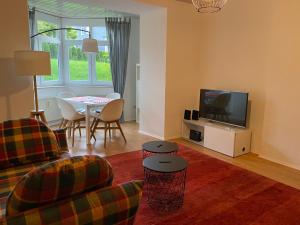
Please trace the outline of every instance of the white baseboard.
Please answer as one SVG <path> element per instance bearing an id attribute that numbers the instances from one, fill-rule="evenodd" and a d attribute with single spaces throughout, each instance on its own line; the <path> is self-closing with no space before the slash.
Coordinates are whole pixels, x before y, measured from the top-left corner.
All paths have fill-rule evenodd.
<path id="1" fill-rule="evenodd" d="M 272 162 L 277 163 L 281 165 L 286 166 L 290 168 L 297 169 L 295 170 L 300 170 L 300 166 L 298 165 L 290 164 L 286 162 L 280 160 L 274 159 L 271 157 L 267 156 L 263 154 L 261 154 L 257 155 L 261 158 L 265 159 Z"/>
<path id="2" fill-rule="evenodd" d="M 138 132 L 144 135 L 150 136 L 161 140 L 165 140 L 165 138 L 157 135 L 153 134 L 140 130 Z"/>

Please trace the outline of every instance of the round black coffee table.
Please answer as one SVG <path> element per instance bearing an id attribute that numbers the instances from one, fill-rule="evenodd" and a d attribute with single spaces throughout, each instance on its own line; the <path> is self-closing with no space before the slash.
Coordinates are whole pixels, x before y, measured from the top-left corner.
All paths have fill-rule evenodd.
<path id="1" fill-rule="evenodd" d="M 178 156 L 170 155 L 156 155 L 145 158 L 143 162 L 144 169 L 145 183 L 145 189 L 147 194 L 148 202 L 151 208 L 157 211 L 163 212 L 167 212 L 174 211 L 182 207 L 184 198 L 186 174 L 188 164 L 186 160 Z"/>
<path id="2" fill-rule="evenodd" d="M 177 154 L 178 149 L 178 145 L 176 143 L 164 141 L 154 141 L 150 142 L 144 143 L 142 147 L 143 151 L 143 158 L 144 158 L 157 154 Z"/>

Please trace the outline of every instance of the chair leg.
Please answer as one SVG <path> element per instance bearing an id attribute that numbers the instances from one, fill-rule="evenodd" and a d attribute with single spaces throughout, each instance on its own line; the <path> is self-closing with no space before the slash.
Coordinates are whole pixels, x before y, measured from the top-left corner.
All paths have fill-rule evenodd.
<path id="1" fill-rule="evenodd" d="M 111 140 L 111 123 L 108 123 L 108 125 L 109 137 Z"/>
<path id="2" fill-rule="evenodd" d="M 78 126 L 80 137 L 82 136 L 81 129 L 80 125 L 81 125 L 79 120 L 78 125 Z"/>
<path id="3" fill-rule="evenodd" d="M 64 124 L 63 122 L 62 128 L 66 128 L 68 123 L 68 120 L 64 119 Z"/>
<path id="4" fill-rule="evenodd" d="M 65 118 L 63 118 L 60 123 L 59 125 L 59 129 L 61 129 L 63 126 L 65 120 L 63 119 Z"/>
<path id="5" fill-rule="evenodd" d="M 120 131 L 122 136 L 123 136 L 125 143 L 127 142 L 127 141 L 124 134 L 119 122 L 118 120 L 116 123 L 118 127 L 118 128 Z"/>
<path id="6" fill-rule="evenodd" d="M 72 121 L 67 121 L 66 126 L 68 130 L 68 137 L 71 137 L 72 129 Z"/>
<path id="7" fill-rule="evenodd" d="M 91 138 L 94 138 L 96 142 L 95 133 L 96 129 L 99 123 L 99 120 L 96 120 L 93 127 L 91 129 Z"/>
<path id="8" fill-rule="evenodd" d="M 107 132 L 107 128 L 108 126 L 106 122 L 105 123 L 104 136 L 104 148 L 106 148 L 106 140 Z"/>
<path id="9" fill-rule="evenodd" d="M 93 118 L 92 124 L 90 126 L 91 130 L 93 130 L 93 128 L 97 120 L 96 118 Z"/>
<path id="10" fill-rule="evenodd" d="M 74 141 L 75 131 L 76 127 L 75 129 L 76 125 L 75 127 L 75 122 L 72 122 L 72 129 L 71 127 L 72 131 L 72 147 L 74 147 Z"/>

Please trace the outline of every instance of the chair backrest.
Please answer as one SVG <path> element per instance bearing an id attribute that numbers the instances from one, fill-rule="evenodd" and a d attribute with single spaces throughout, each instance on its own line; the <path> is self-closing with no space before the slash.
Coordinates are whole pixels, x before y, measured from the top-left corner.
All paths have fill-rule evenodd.
<path id="1" fill-rule="evenodd" d="M 57 95 L 58 98 L 67 98 L 76 97 L 75 93 L 71 91 L 62 91 L 61 93 L 60 91 Z"/>
<path id="2" fill-rule="evenodd" d="M 66 100 L 59 98 L 55 99 L 57 100 L 58 107 L 60 108 L 61 112 L 62 115 L 64 119 L 69 120 L 73 120 L 77 119 L 78 115 L 78 113 L 73 105 L 66 101 Z"/>
<path id="3" fill-rule="evenodd" d="M 108 122 L 117 121 L 121 118 L 123 110 L 124 104 L 124 99 L 115 99 L 117 100 L 113 100 L 105 105 L 101 112 L 99 116 L 99 119 L 105 122 Z"/>
<path id="4" fill-rule="evenodd" d="M 120 99 L 121 97 L 121 95 L 120 94 L 115 92 L 116 93 L 111 93 L 106 95 L 106 98 L 113 99 Z"/>

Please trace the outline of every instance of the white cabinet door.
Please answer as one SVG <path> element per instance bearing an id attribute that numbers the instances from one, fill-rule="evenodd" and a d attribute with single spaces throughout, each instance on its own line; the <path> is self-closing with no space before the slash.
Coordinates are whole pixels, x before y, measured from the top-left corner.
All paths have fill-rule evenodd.
<path id="1" fill-rule="evenodd" d="M 230 130 L 217 128 L 209 126 L 205 126 L 204 139 L 204 147 L 214 150 L 229 156 L 233 157 L 234 155 L 234 150 L 235 132 L 234 132 Z"/>

